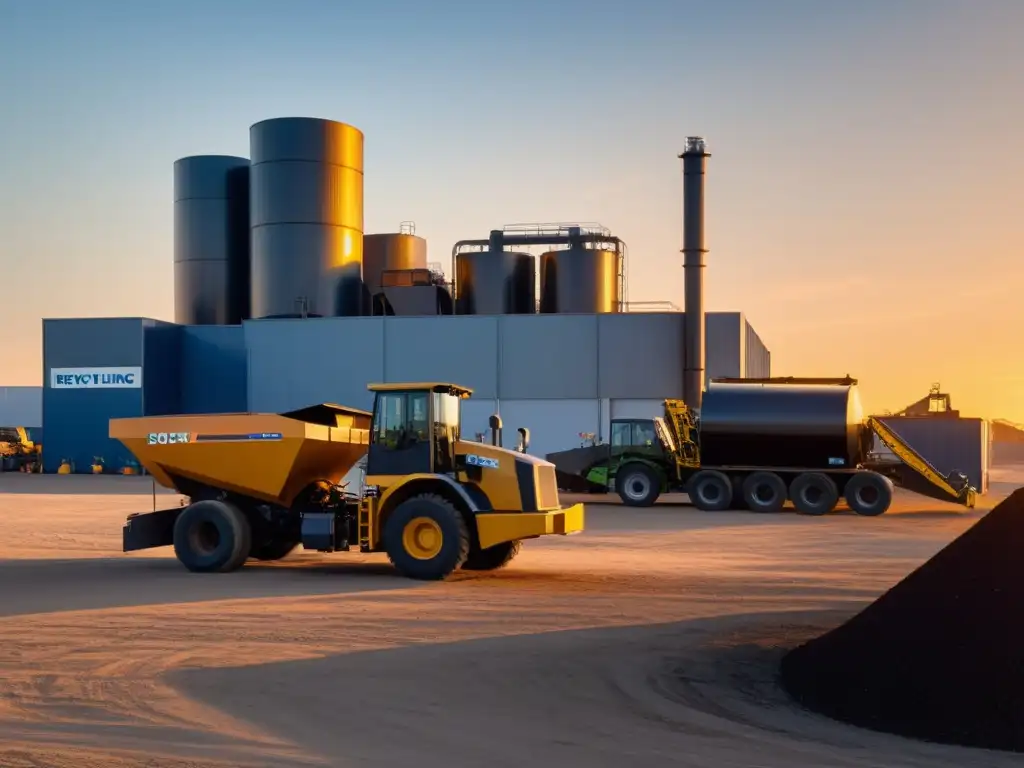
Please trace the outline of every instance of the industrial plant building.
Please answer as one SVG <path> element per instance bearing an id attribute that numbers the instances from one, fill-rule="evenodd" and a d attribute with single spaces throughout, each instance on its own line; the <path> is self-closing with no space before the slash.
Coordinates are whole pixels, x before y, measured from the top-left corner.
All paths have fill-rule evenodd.
<path id="1" fill-rule="evenodd" d="M 683 397 L 699 408 L 704 382 L 717 377 L 769 377 L 771 356 L 742 313 L 705 313 L 703 297 L 703 178 L 707 155 L 702 140 L 690 139 L 683 154 L 686 311 L 632 312 L 625 295 L 626 243 L 604 227 L 575 224 L 506 227 L 454 244 L 448 273 L 427 258 L 427 243 L 410 228 L 383 234 L 363 233 L 363 134 L 353 126 L 305 117 L 262 121 L 250 127 L 250 157 L 198 156 L 181 159 L 174 165 L 174 323 L 142 318 L 51 319 L 43 320 L 45 471 L 52 472 L 64 461 L 84 472 L 100 456 L 110 471 L 131 461 L 123 446 L 107 437 L 109 419 L 126 416 L 249 411 L 284 412 L 324 401 L 369 408 L 371 382 L 452 381 L 475 390 L 463 410 L 464 438 L 475 439 L 487 431 L 490 414 L 500 413 L 510 447 L 520 425 L 531 430 L 531 453 L 543 454 L 607 436 L 611 418 L 657 415 L 663 399 Z"/>

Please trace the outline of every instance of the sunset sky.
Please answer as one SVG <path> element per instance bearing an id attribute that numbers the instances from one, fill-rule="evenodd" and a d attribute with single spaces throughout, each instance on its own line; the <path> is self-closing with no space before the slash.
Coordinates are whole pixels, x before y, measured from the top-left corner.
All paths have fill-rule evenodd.
<path id="1" fill-rule="evenodd" d="M 774 375 L 857 376 L 868 410 L 901 409 L 939 381 L 965 415 L 1024 418 L 1024 0 L 660 0 L 520 0 L 514 3 L 311 0 L 177 0 L 173 2 L 0 0 L 0 282 L 3 298 L 1 386 L 42 382 L 41 317 L 122 315 L 172 319 L 172 161 L 184 155 L 214 153 L 248 155 L 248 125 L 269 117 L 300 115 L 347 121 L 366 132 L 366 232 L 394 231 L 402 220 L 414 220 L 434 260 L 447 262 L 452 243 L 516 221 L 599 221 L 629 243 L 629 300 L 683 302 L 680 153 L 687 135 L 703 135 L 711 152 L 707 191 L 708 309 L 744 311 L 772 353 Z"/>

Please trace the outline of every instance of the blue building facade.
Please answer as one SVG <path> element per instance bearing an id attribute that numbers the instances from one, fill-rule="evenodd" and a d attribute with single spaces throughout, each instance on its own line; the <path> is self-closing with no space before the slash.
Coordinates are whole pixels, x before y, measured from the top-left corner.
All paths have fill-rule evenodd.
<path id="1" fill-rule="evenodd" d="M 43 394 L 43 423 L 55 425 L 44 446 L 44 472 L 54 472 L 64 460 L 80 471 L 86 471 L 95 456 L 117 456 L 122 462 L 130 458 L 124 448 L 106 437 L 110 418 L 137 416 L 143 413 L 144 321 L 136 318 L 98 318 L 75 320 L 43 320 L 44 387 Z M 94 377 L 106 378 L 111 376 L 117 380 L 104 383 L 95 382 Z"/>
<path id="2" fill-rule="evenodd" d="M 88 318 L 43 320 L 43 371 L 42 420 L 54 428 L 45 436 L 43 460 L 44 472 L 55 472 L 65 460 L 75 472 L 88 472 L 95 458 L 101 458 L 109 470 L 117 470 L 133 459 L 121 443 L 108 437 L 109 420 L 113 418 L 246 410 L 246 396 L 244 338 L 240 327 L 187 327 L 145 318 Z"/>

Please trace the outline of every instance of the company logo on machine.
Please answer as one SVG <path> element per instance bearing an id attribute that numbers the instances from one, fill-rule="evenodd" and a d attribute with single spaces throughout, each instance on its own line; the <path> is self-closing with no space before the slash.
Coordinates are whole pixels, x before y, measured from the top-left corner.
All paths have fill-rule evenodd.
<path id="1" fill-rule="evenodd" d="M 267 432 L 261 433 L 229 434 L 200 434 L 195 437 L 195 442 L 231 442 L 252 441 L 256 440 L 263 441 L 277 441 L 283 439 L 283 434 L 276 432 L 273 433 Z"/>
<path id="2" fill-rule="evenodd" d="M 830 466 L 842 466 L 846 463 L 843 458 L 835 457 L 831 457 L 827 460 Z"/>
<path id="3" fill-rule="evenodd" d="M 50 368 L 50 389 L 108 389 L 112 388 L 127 389 L 137 389 L 142 387 L 142 367 L 99 367 L 95 368 Z"/>
<path id="4" fill-rule="evenodd" d="M 159 433 L 149 433 L 147 441 L 148 445 L 164 445 L 190 443 L 190 433 L 186 432 L 161 432 Z"/>
<path id="5" fill-rule="evenodd" d="M 486 457 L 479 456 L 470 454 L 466 456 L 466 464 L 470 466 L 477 466 L 487 468 L 492 468 L 496 469 L 500 466 L 498 460 Z"/>

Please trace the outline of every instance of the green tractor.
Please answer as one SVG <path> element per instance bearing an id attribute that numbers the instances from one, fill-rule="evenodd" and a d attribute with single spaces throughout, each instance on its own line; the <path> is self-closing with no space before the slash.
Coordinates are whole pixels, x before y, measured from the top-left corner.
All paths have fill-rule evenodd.
<path id="1" fill-rule="evenodd" d="M 684 490 L 684 470 L 699 467 L 699 453 L 696 441 L 697 428 L 691 411 L 681 400 L 665 400 L 664 416 L 651 419 L 614 419 L 610 425 L 611 442 L 589 445 L 545 455 L 546 459 L 555 465 L 559 484 L 564 490 L 578 492 L 606 493 L 614 489 L 627 506 L 647 506 L 664 493 Z"/>

